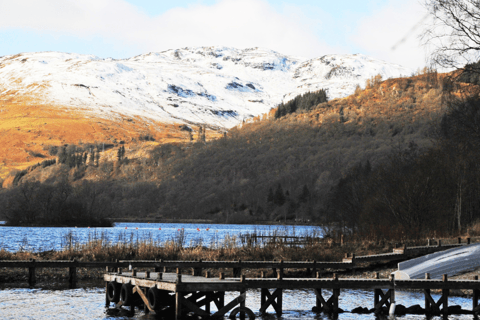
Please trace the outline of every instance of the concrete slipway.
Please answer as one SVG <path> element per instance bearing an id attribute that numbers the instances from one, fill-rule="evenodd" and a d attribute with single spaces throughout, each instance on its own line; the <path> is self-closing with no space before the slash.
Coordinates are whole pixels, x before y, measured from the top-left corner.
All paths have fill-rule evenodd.
<path id="1" fill-rule="evenodd" d="M 440 279 L 444 273 L 449 276 L 453 276 L 474 270 L 480 267 L 480 244 L 473 244 L 463 247 L 455 248 L 444 251 L 438 252 L 410 260 L 402 262 L 398 264 L 398 271 L 394 272 L 395 279 L 422 279 L 425 277 L 425 273 L 430 273 L 431 279 Z"/>

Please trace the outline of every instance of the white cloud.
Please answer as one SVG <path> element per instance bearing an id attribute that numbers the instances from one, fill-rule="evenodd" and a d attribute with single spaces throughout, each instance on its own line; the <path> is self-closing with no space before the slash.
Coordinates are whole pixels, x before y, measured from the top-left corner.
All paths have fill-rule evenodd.
<path id="1" fill-rule="evenodd" d="M 82 37 L 88 37 L 97 35 L 108 36 L 115 35 L 116 30 L 120 31 L 126 28 L 133 23 L 143 21 L 142 13 L 135 7 L 124 1 L 118 0 L 19 0 L 12 1 L 7 0 L 0 0 L 0 29 L 12 28 L 33 29 L 42 32 L 51 32 L 66 33 Z"/>
<path id="2" fill-rule="evenodd" d="M 287 54 L 311 57 L 334 52 L 335 49 L 322 42 L 308 26 L 306 17 L 297 11 L 293 14 L 286 12 L 278 12 L 264 0 L 221 0 L 212 6 L 196 5 L 185 8 L 176 8 L 155 17 L 151 17 L 142 12 L 136 7 L 122 0 L 0 0 L 0 29 L 33 29 L 40 32 L 63 34 L 84 38 L 101 37 L 116 45 L 134 46 L 139 52 L 154 51 L 191 46 L 203 46 L 218 45 L 242 48 L 260 46 Z"/>
<path id="3" fill-rule="evenodd" d="M 371 16 L 360 18 L 357 31 L 351 38 L 357 45 L 365 50 L 363 53 L 391 62 L 412 68 L 421 68 L 427 64 L 428 54 L 426 48 L 421 45 L 419 37 L 424 29 L 424 24 L 419 22 L 425 22 L 426 11 L 418 0 L 389 0 L 388 4 L 376 11 Z"/>

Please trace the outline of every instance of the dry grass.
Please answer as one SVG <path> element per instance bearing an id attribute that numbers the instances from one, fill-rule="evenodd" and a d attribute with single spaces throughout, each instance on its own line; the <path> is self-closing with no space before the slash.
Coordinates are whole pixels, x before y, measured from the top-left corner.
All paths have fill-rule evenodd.
<path id="1" fill-rule="evenodd" d="M 161 243 L 150 240 L 142 241 L 126 241 L 116 244 L 109 243 L 102 239 L 96 239 L 84 244 L 70 246 L 66 245 L 63 250 L 36 253 L 21 251 L 12 253 L 0 249 L 0 260 L 69 260 L 74 259 L 81 261 L 149 260 L 156 259 L 190 261 L 196 260 L 211 261 L 308 261 L 306 260 L 341 262 L 346 253 L 354 253 L 358 256 L 392 252 L 396 243 L 381 241 L 377 242 L 365 241 L 354 241 L 341 246 L 337 243 L 327 242 L 320 242 L 305 246 L 301 248 L 279 243 L 274 245 L 258 246 L 237 246 L 233 245 L 234 238 L 227 238 L 220 242 L 217 247 L 196 246 L 190 247 L 184 247 L 181 239 L 177 239 Z M 355 275 L 346 272 L 342 277 L 372 278 L 375 271 L 379 271 L 381 275 L 386 277 L 393 271 L 392 264 L 377 264 L 370 266 L 368 264 L 360 266 L 360 272 Z M 68 269 L 39 269 L 37 273 L 37 279 L 39 283 L 65 282 L 68 277 Z M 2 269 L 0 273 L 0 283 L 27 282 L 28 276 L 24 269 Z M 98 280 L 103 278 L 103 268 L 79 268 L 77 276 L 79 280 Z M 248 277 L 260 277 L 262 271 L 267 272 L 269 277 L 274 277 L 273 270 L 252 269 L 242 271 Z M 303 269 L 299 270 L 291 269 L 285 271 L 285 276 L 290 277 L 313 276 Z M 209 270 L 212 276 L 217 276 L 221 271 L 231 277 L 232 270 L 222 269 Z M 426 245 L 427 240 L 406 241 L 408 246 Z M 456 243 L 457 238 L 441 239 L 444 244 Z M 323 270 L 324 275 L 328 276 L 331 272 L 339 272 L 332 270 Z M 472 238 L 472 242 L 480 242 L 480 237 Z"/>
<path id="2" fill-rule="evenodd" d="M 340 112 L 344 113 L 342 117 L 346 123 L 351 122 L 361 123 L 366 117 L 370 119 L 397 119 L 401 122 L 410 121 L 416 117 L 427 117 L 442 110 L 442 105 L 441 101 L 442 93 L 441 82 L 447 74 L 441 74 L 435 75 L 436 80 L 433 84 L 428 73 L 408 78 L 399 78 L 391 79 L 369 86 L 364 90 L 357 90 L 354 94 L 344 98 L 332 100 L 327 103 L 321 104 L 318 108 L 307 113 L 298 114 L 294 114 L 289 117 L 294 117 L 299 121 L 306 121 L 319 124 L 338 122 L 340 118 Z"/>
<path id="3" fill-rule="evenodd" d="M 127 117 L 119 115 L 115 118 L 107 119 L 93 113 L 75 109 L 69 109 L 62 106 L 46 105 L 28 97 L 18 101 L 12 101 L 0 100 L 0 178 L 5 178 L 10 171 L 14 169 L 21 170 L 51 157 L 45 150 L 45 147 L 50 145 L 59 146 L 65 144 L 77 144 L 84 143 L 124 141 L 127 149 L 137 150 L 140 143 L 144 148 L 143 152 L 156 145 L 164 143 L 186 142 L 190 140 L 188 132 L 182 130 L 178 124 L 161 123 L 138 117 Z M 138 141 L 138 137 L 147 134 L 155 138 L 155 143 L 143 143 Z M 206 136 L 207 140 L 215 139 L 222 135 L 218 132 L 207 128 Z M 141 154 L 130 153 L 130 157 L 143 156 Z M 34 156 L 43 154 L 44 158 Z"/>
<path id="4" fill-rule="evenodd" d="M 396 243 L 389 241 L 353 241 L 341 245 L 337 242 L 324 241 L 308 244 L 300 247 L 284 243 L 261 244 L 255 245 L 239 245 L 236 237 L 229 237 L 208 246 L 203 245 L 185 246 L 181 235 L 174 239 L 163 242 L 155 241 L 151 239 L 143 240 L 124 239 L 117 243 L 111 243 L 100 237 L 83 244 L 69 244 L 68 239 L 64 243 L 64 249 L 57 251 L 52 250 L 36 253 L 24 251 L 14 252 L 9 252 L 0 249 L 0 260 L 26 260 L 30 259 L 45 260 L 57 260 L 98 261 L 133 260 L 153 260 L 157 259 L 170 260 L 177 260 L 232 261 L 236 260 L 249 261 L 303 261 L 307 260 L 326 261 L 341 261 L 345 254 L 354 253 L 358 256 L 392 252 Z M 427 244 L 427 240 L 418 240 L 406 241 L 407 246 L 421 246 Z M 457 238 L 441 240 L 443 244 L 457 243 Z M 473 238 L 471 242 L 480 241 L 480 238 Z"/>
<path id="5" fill-rule="evenodd" d="M 480 221 L 477 221 L 470 226 L 467 231 L 468 236 L 473 237 L 479 237 L 480 235 Z"/>

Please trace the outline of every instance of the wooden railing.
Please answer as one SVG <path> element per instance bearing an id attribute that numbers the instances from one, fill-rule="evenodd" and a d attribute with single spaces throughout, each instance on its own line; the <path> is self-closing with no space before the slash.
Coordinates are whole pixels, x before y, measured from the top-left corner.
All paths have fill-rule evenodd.
<path id="1" fill-rule="evenodd" d="M 460 243 L 449 245 L 442 245 L 441 242 L 435 245 L 416 247 L 404 247 L 395 248 L 392 253 L 363 256 L 357 256 L 354 254 L 347 255 L 342 262 L 296 261 L 187 261 L 165 260 L 121 260 L 102 262 L 94 262 L 70 260 L 0 260 L 0 268 L 24 268 L 28 269 L 28 284 L 33 287 L 36 282 L 36 269 L 43 268 L 69 268 L 69 274 L 68 280 L 71 288 L 76 287 L 77 279 L 77 268 L 106 268 L 107 272 L 110 270 L 118 270 L 124 268 L 132 269 L 137 268 L 153 269 L 157 272 L 166 272 L 167 269 L 192 269 L 192 275 L 200 275 L 206 269 L 233 269 L 233 277 L 239 277 L 242 273 L 242 269 L 273 269 L 275 273 L 277 270 L 283 273 L 283 269 L 303 269 L 307 270 L 307 274 L 315 275 L 318 270 L 332 269 L 339 270 L 354 270 L 359 263 L 378 261 L 400 261 L 415 257 L 464 245 Z M 470 243 L 468 238 L 466 245 Z"/>

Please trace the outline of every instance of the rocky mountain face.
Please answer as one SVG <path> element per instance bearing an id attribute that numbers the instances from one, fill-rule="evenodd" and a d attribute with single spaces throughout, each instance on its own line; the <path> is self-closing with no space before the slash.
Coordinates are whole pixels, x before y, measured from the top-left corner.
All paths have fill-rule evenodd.
<path id="1" fill-rule="evenodd" d="M 267 49 L 255 48 L 242 50 L 222 47 L 202 47 L 171 50 L 158 53 L 150 53 L 126 59 L 102 59 L 94 56 L 53 52 L 28 53 L 0 57 L 0 104 L 11 103 L 40 106 L 59 107 L 70 112 L 79 111 L 95 117 L 112 120 L 128 117 L 134 117 L 155 123 L 185 124 L 190 125 L 205 124 L 212 128 L 231 128 L 246 119 L 267 112 L 277 105 L 305 92 L 326 89 L 330 99 L 345 97 L 353 93 L 357 85 L 364 87 L 366 80 L 378 74 L 384 79 L 410 75 L 412 70 L 362 55 L 326 55 L 312 60 L 288 56 Z"/>

